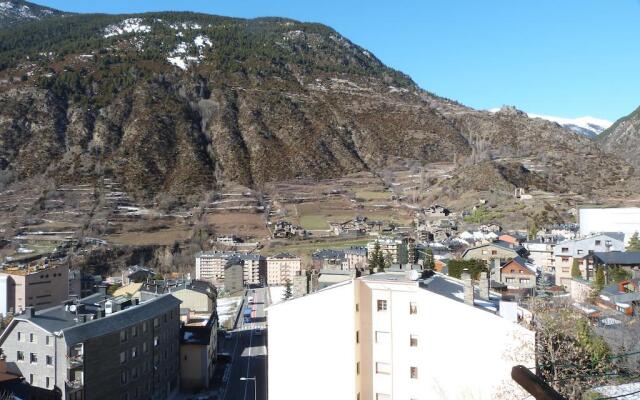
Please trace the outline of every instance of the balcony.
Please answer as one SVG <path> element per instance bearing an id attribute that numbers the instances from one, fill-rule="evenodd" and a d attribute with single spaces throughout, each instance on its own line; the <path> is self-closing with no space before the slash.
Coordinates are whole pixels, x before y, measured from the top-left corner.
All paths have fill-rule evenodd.
<path id="1" fill-rule="evenodd" d="M 83 386 L 83 384 L 81 380 L 77 379 L 75 380 L 69 381 L 65 381 L 66 387 L 69 392 L 73 392 L 77 391 L 82 390 Z"/>
<path id="2" fill-rule="evenodd" d="M 68 365 L 70 369 L 81 367 L 83 364 L 83 355 L 81 354 L 77 354 L 75 355 L 67 356 Z"/>

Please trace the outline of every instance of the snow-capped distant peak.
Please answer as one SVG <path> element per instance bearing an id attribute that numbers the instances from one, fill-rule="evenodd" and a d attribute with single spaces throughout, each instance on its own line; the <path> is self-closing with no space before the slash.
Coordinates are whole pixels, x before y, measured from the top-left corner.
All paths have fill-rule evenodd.
<path id="1" fill-rule="evenodd" d="M 575 118 L 568 118 L 544 115 L 530 113 L 526 113 L 529 118 L 536 118 L 554 122 L 565 128 L 585 136 L 594 138 L 612 125 L 611 121 L 593 117 L 587 116 Z M 489 111 L 494 113 L 500 111 L 500 108 L 494 108 L 489 110 Z"/>
<path id="2" fill-rule="evenodd" d="M 611 126 L 612 122 L 603 119 L 587 116 L 576 118 L 566 118 L 528 113 L 529 118 L 538 118 L 558 123 L 560 125 L 575 132 L 582 134 L 586 136 L 595 137 Z"/>

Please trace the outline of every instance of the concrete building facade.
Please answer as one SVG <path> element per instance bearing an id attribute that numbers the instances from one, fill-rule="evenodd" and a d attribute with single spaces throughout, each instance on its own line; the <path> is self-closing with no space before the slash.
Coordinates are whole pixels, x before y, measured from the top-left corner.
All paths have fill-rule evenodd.
<path id="1" fill-rule="evenodd" d="M 46 264 L 44 265 L 17 267 L 6 267 L 0 271 L 0 313 L 6 316 L 8 312 L 20 313 L 28 307 L 32 307 L 37 310 L 48 308 L 59 304 L 68 299 L 69 293 L 69 266 Z"/>
<path id="2" fill-rule="evenodd" d="M 266 261 L 267 265 L 267 285 L 284 285 L 286 281 L 293 282 L 295 276 L 301 272 L 301 258 L 297 256 L 285 253 L 283 253 L 273 256 L 267 257 Z"/>
<path id="3" fill-rule="evenodd" d="M 598 234 L 578 239 L 562 241 L 557 244 L 554 249 L 555 267 L 555 283 L 568 289 L 570 287 L 571 273 L 571 269 L 575 259 L 579 262 L 591 252 L 600 252 L 625 251 L 624 233 L 605 233 L 603 234 Z M 581 276 L 587 279 L 593 273 L 585 268 L 585 264 L 581 264 Z"/>
<path id="4" fill-rule="evenodd" d="M 109 298 L 99 293 L 77 301 L 70 301 L 66 304 L 40 311 L 29 309 L 23 314 L 15 317 L 0 337 L 0 347 L 6 358 L 8 371 L 22 375 L 33 386 L 50 389 L 56 387 L 61 390 L 63 399 L 120 399 L 151 398 L 166 399 L 178 389 L 179 335 L 179 300 L 168 294 L 140 304 L 126 298 Z"/>
<path id="5" fill-rule="evenodd" d="M 266 259 L 258 254 L 249 253 L 231 252 L 214 251 L 210 252 L 201 252 L 196 255 L 196 279 L 207 280 L 217 285 L 224 281 L 225 265 L 230 258 L 240 258 L 243 262 L 243 279 L 244 283 L 254 285 L 263 284 L 266 280 Z"/>

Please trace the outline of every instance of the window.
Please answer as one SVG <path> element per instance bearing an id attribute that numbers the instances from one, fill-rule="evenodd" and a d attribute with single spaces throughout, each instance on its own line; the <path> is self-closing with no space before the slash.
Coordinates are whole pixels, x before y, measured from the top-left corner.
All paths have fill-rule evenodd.
<path id="1" fill-rule="evenodd" d="M 22 351 L 17 351 L 17 358 L 16 356 L 17 361 L 24 361 L 24 352 Z"/>
<path id="2" fill-rule="evenodd" d="M 577 252 L 578 255 L 583 254 L 583 250 L 582 249 L 578 249 Z"/>
<path id="3" fill-rule="evenodd" d="M 51 345 L 51 340 L 50 336 L 45 336 L 45 344 L 47 345 Z"/>
<path id="4" fill-rule="evenodd" d="M 120 364 L 122 364 L 126 362 L 126 352 L 121 352 L 120 355 Z"/>
<path id="5" fill-rule="evenodd" d="M 154 318 L 154 322 L 153 323 L 154 327 L 158 327 L 159 325 L 159 320 L 158 318 Z"/>
<path id="6" fill-rule="evenodd" d="M 601 240 L 596 240 L 595 243 L 596 246 L 600 246 L 601 244 Z"/>
<path id="7" fill-rule="evenodd" d="M 410 347 L 417 347 L 418 345 L 418 336 L 414 335 L 410 335 Z"/>
<path id="8" fill-rule="evenodd" d="M 563 252 L 561 253 L 565 253 L 569 252 L 569 248 L 567 247 L 562 247 L 561 251 Z"/>
<path id="9" fill-rule="evenodd" d="M 154 347 L 158 347 L 159 343 L 159 338 L 160 337 L 156 336 L 154 338 Z"/>
<path id="10" fill-rule="evenodd" d="M 30 353 L 30 363 L 35 363 L 33 364 L 37 363 L 37 354 L 35 353 Z"/>
<path id="11" fill-rule="evenodd" d="M 359 331 L 356 331 L 356 343 L 359 343 Z"/>
<path id="12" fill-rule="evenodd" d="M 133 347 L 131 350 L 131 358 L 134 359 L 137 357 L 137 347 Z"/>
<path id="13" fill-rule="evenodd" d="M 377 311 L 386 311 L 387 309 L 387 301 L 385 300 L 377 300 Z"/>
<path id="14" fill-rule="evenodd" d="M 142 332 L 145 333 L 146 333 L 147 329 L 147 323 L 145 320 L 142 324 Z"/>
<path id="15" fill-rule="evenodd" d="M 50 377 L 46 377 L 45 380 L 45 387 L 48 388 L 50 387 Z"/>
<path id="16" fill-rule="evenodd" d="M 127 373 L 126 371 L 122 371 L 121 374 L 121 382 L 122 384 L 126 384 L 127 382 Z"/>
<path id="17" fill-rule="evenodd" d="M 137 337 L 138 333 L 138 329 L 137 326 L 133 326 L 131 329 L 131 333 L 132 337 Z"/>
<path id="18" fill-rule="evenodd" d="M 35 343 L 36 341 L 36 339 L 35 334 L 31 333 L 29 335 L 29 342 L 31 343 Z"/>
<path id="19" fill-rule="evenodd" d="M 412 315 L 416 315 L 417 313 L 417 303 L 413 302 L 410 302 L 409 309 L 409 313 Z"/>
<path id="20" fill-rule="evenodd" d="M 516 278 L 508 277 L 505 279 L 506 283 L 514 283 L 516 282 Z"/>
<path id="21" fill-rule="evenodd" d="M 376 331 L 375 334 L 375 343 L 382 344 L 386 344 L 390 342 L 390 332 Z"/>
<path id="22" fill-rule="evenodd" d="M 376 400 L 391 400 L 391 396 L 389 394 L 377 393 L 376 394 Z"/>
<path id="23" fill-rule="evenodd" d="M 138 377 L 138 367 L 134 367 L 132 370 L 131 377 L 132 375 L 132 379 L 137 379 Z"/>
<path id="24" fill-rule="evenodd" d="M 148 347 L 147 342 L 143 342 L 143 351 L 144 353 L 148 352 Z"/>
<path id="25" fill-rule="evenodd" d="M 497 250 L 492 250 L 491 253 L 493 255 L 497 255 L 498 254 Z"/>
<path id="26" fill-rule="evenodd" d="M 484 255 L 488 254 L 487 250 L 482 250 L 482 254 Z"/>
<path id="27" fill-rule="evenodd" d="M 355 306 L 355 311 L 358 312 L 359 312 L 359 303 L 356 303 Z"/>
<path id="28" fill-rule="evenodd" d="M 17 339 L 18 341 L 22 341 L 23 339 L 22 332 L 17 332 Z"/>
<path id="29" fill-rule="evenodd" d="M 530 282 L 531 281 L 527 278 L 520 278 L 519 283 L 522 284 L 529 284 Z"/>
<path id="30" fill-rule="evenodd" d="M 125 331 L 124 329 L 120 331 L 120 340 L 121 342 L 125 342 L 127 339 L 126 329 Z"/>
<path id="31" fill-rule="evenodd" d="M 376 373 L 379 374 L 390 374 L 391 372 L 391 368 L 390 364 L 381 362 L 376 362 L 375 367 L 376 365 Z"/>
<path id="32" fill-rule="evenodd" d="M 53 365 L 53 361 L 52 356 L 48 355 L 46 357 L 46 364 L 47 366 L 51 366 Z"/>
<path id="33" fill-rule="evenodd" d="M 418 369 L 419 368 L 411 366 L 413 367 L 410 367 L 410 378 L 413 379 L 418 379 Z"/>
<path id="34" fill-rule="evenodd" d="M 356 365 L 356 372 L 358 376 L 360 373 L 360 362 L 357 362 Z"/>
<path id="35" fill-rule="evenodd" d="M 32 384 L 34 383 L 34 376 L 35 375 L 31 374 L 29 376 L 29 383 Z"/>
<path id="36" fill-rule="evenodd" d="M 163 317 L 163 322 L 166 323 L 168 319 L 167 316 L 167 314 L 164 314 Z"/>

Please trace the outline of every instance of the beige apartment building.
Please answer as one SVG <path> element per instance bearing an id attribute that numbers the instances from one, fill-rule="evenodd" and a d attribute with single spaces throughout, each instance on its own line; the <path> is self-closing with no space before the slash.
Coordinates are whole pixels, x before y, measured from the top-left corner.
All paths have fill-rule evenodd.
<path id="1" fill-rule="evenodd" d="M 286 281 L 293 282 L 295 276 L 299 274 L 301 270 L 301 258 L 287 253 L 283 253 L 273 256 L 267 258 L 267 285 L 282 285 L 286 283 Z"/>
<path id="2" fill-rule="evenodd" d="M 201 252 L 196 255 L 196 279 L 208 281 L 218 285 L 224 282 L 225 272 L 225 267 L 231 258 L 238 258 L 242 260 L 243 264 L 243 284 L 257 285 L 262 283 L 266 280 L 265 276 L 266 264 L 265 258 L 258 254 L 253 254 L 234 252 L 210 251 L 212 252 Z"/>
<path id="3" fill-rule="evenodd" d="M 0 314 L 5 315 L 10 312 L 20 312 L 32 306 L 36 311 L 56 306 L 68 299 L 69 291 L 69 270 L 67 266 L 46 264 L 46 265 L 6 267 L 0 271 Z"/>

